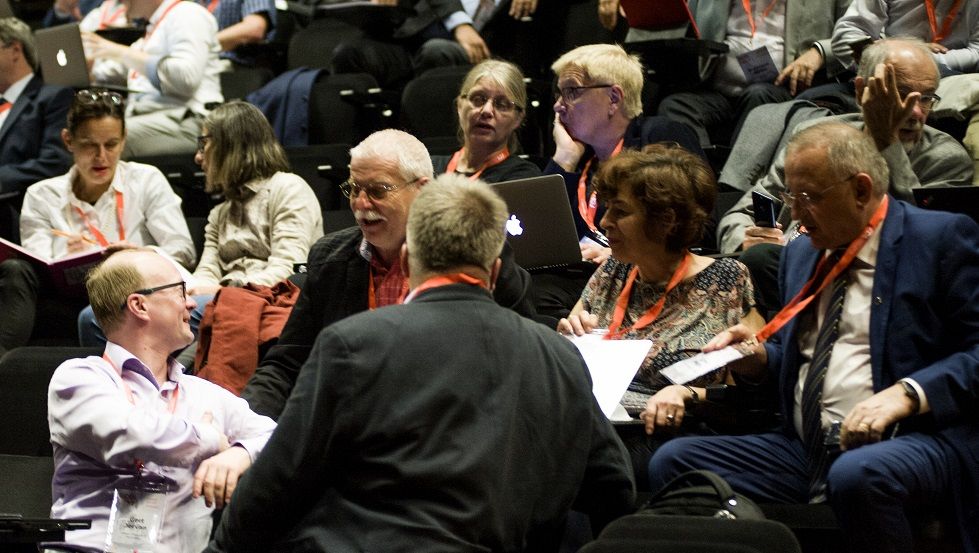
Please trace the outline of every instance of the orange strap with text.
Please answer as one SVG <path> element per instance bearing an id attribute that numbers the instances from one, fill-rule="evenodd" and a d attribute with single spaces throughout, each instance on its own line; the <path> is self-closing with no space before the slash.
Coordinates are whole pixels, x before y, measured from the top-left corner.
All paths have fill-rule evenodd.
<path id="1" fill-rule="evenodd" d="M 747 16 L 751 32 L 751 37 L 753 38 L 756 32 L 756 25 L 750 0 L 742 0 L 742 6 Z M 771 0 L 767 7 L 763 10 L 762 14 L 763 18 L 767 18 L 773 8 L 777 4 L 778 0 Z"/>
<path id="2" fill-rule="evenodd" d="M 934 0 L 925 0 L 925 5 L 930 28 L 932 35 L 932 42 L 938 43 L 948 37 L 954 22 L 962 5 L 963 0 L 955 0 L 947 15 L 943 18 L 941 30 L 939 32 L 935 10 Z"/>
<path id="3" fill-rule="evenodd" d="M 111 244 L 105 237 L 103 233 L 93 224 L 83 210 L 76 206 L 73 207 L 82 220 L 91 234 L 102 247 L 107 247 Z M 115 194 L 117 218 L 119 242 L 125 241 L 125 232 L 123 220 L 124 210 L 124 202 L 122 193 L 116 189 Z"/>
<path id="4" fill-rule="evenodd" d="M 825 266 L 830 256 L 823 256 L 819 262 L 813 275 L 796 295 L 756 334 L 756 338 L 759 342 L 763 342 L 776 333 L 786 324 L 803 310 L 840 274 L 845 270 L 856 257 L 859 251 L 866 243 L 874 231 L 885 218 L 888 204 L 888 197 L 885 196 L 866 227 L 859 236 L 850 243 L 844 253 L 834 266 L 827 271 Z M 810 292 L 816 281 L 822 274 L 823 276 L 816 290 Z"/>
<path id="5" fill-rule="evenodd" d="M 510 157 L 510 150 L 505 146 L 501 151 L 497 152 L 481 165 L 477 171 L 467 178 L 475 180 L 487 169 L 501 163 Z M 464 149 L 460 149 L 452 155 L 445 172 L 450 173 L 454 172 L 458 166 L 459 161 L 464 153 Z"/>
<path id="6" fill-rule="evenodd" d="M 586 202 L 587 190 L 588 172 L 595 158 L 593 157 L 586 162 L 579 179 L 577 191 L 578 207 L 579 213 L 586 224 L 594 234 L 598 232 L 595 222 L 595 218 L 598 206 L 597 195 L 593 189 Z M 612 158 L 619 154 L 623 148 L 624 144 L 624 139 L 620 139 L 610 156 Z"/>
<path id="7" fill-rule="evenodd" d="M 664 308 L 667 296 L 682 280 L 692 260 L 692 255 L 688 251 L 681 260 L 667 284 L 662 297 L 640 317 L 631 327 L 620 330 L 628 305 L 632 287 L 638 275 L 638 267 L 634 267 L 630 272 L 623 288 L 619 295 L 607 333 L 603 339 L 618 339 L 629 331 L 641 329 L 654 322 Z"/>

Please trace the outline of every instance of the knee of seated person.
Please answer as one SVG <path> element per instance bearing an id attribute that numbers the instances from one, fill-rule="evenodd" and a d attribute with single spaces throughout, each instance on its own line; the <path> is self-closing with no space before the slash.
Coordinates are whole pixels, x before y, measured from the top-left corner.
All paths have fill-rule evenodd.
<path id="1" fill-rule="evenodd" d="M 683 454 L 690 441 L 697 438 L 685 437 L 679 437 L 668 441 L 659 446 L 648 463 L 648 479 L 650 491 L 655 493 L 676 476 L 691 469 L 685 465 L 682 460 Z"/>
<path id="2" fill-rule="evenodd" d="M 413 62 L 418 75 L 429 69 L 445 66 L 462 65 L 469 63 L 468 57 L 464 49 L 456 41 L 438 38 L 434 38 L 424 42 L 415 55 Z"/>
<path id="3" fill-rule="evenodd" d="M 827 485 L 828 495 L 831 503 L 837 505 L 851 505 L 873 495 L 879 495 L 881 491 L 892 485 L 889 478 L 885 477 L 878 468 L 881 460 L 875 456 L 866 448 L 859 448 L 844 453 L 830 466 L 827 476 Z"/>
<path id="4" fill-rule="evenodd" d="M 0 278 L 7 282 L 20 281 L 32 285 L 35 289 L 38 285 L 38 279 L 37 274 L 29 262 L 21 259 L 12 258 L 0 262 Z"/>
<path id="5" fill-rule="evenodd" d="M 790 98 L 789 94 L 784 88 L 776 86 L 770 83 L 753 83 L 745 87 L 740 97 L 740 102 L 750 104 L 767 103 L 783 101 Z"/>

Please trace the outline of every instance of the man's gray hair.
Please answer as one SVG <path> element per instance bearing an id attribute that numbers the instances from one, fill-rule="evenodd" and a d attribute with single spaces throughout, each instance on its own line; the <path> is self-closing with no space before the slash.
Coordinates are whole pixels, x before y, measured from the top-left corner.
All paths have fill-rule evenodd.
<path id="1" fill-rule="evenodd" d="M 478 180 L 471 180 L 461 175 L 453 173 L 441 175 L 433 181 L 424 185 L 412 204 L 407 223 L 407 239 L 410 269 L 414 274 L 437 273 L 468 265 L 490 270 L 502 249 L 505 238 L 504 229 L 508 215 L 507 205 L 487 184 Z"/>
<path id="2" fill-rule="evenodd" d="M 357 159 L 381 159 L 397 163 L 401 175 L 406 182 L 412 182 L 424 177 L 431 178 L 434 172 L 430 154 L 422 142 L 407 132 L 395 129 L 385 129 L 373 133 L 349 151 L 352 162 Z"/>
<path id="3" fill-rule="evenodd" d="M 835 179 L 844 180 L 858 173 L 866 173 L 872 180 L 874 194 L 881 196 L 887 193 L 889 185 L 889 169 L 886 161 L 878 150 L 873 140 L 865 133 L 849 124 L 832 121 L 824 121 L 802 130 L 791 138 L 787 147 L 786 158 L 800 150 L 819 147 L 825 148 L 830 171 Z"/>
<path id="4" fill-rule="evenodd" d="M 20 43 L 25 60 L 32 69 L 36 71 L 38 67 L 36 50 L 33 36 L 29 26 L 19 19 L 12 17 L 0 18 L 0 42 L 5 46 L 9 45 L 14 42 Z"/>
<path id="5" fill-rule="evenodd" d="M 931 50 L 922 40 L 912 37 L 897 37 L 879 40 L 866 47 L 862 52 L 857 73 L 866 83 L 874 74 L 875 69 L 879 64 L 888 62 L 893 55 L 902 50 L 916 51 L 923 57 L 931 61 L 931 65 L 934 69 L 935 85 L 936 89 L 940 79 L 938 67 Z M 896 67 L 896 78 L 901 81 L 902 67 Z M 919 74 L 911 77 L 920 78 Z"/>

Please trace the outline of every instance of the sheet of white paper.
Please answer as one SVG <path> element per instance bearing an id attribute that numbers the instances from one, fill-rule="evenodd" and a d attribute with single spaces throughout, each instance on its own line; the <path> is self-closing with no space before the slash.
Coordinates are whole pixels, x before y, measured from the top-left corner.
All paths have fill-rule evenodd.
<path id="1" fill-rule="evenodd" d="M 593 383 L 593 392 L 604 414 L 611 419 L 622 397 L 641 365 L 652 344 L 651 340 L 602 340 L 602 333 L 570 338 L 580 351 L 589 369 Z"/>
<path id="2" fill-rule="evenodd" d="M 660 373 L 675 384 L 684 384 L 721 368 L 731 362 L 745 356 L 731 345 L 722 349 L 708 353 L 701 353 L 678 362 L 663 369 Z"/>

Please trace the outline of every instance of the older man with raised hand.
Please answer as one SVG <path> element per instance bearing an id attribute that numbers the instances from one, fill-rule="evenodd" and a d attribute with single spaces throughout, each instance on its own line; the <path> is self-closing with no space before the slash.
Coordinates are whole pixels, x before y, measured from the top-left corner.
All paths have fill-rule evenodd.
<path id="1" fill-rule="evenodd" d="M 250 411 L 244 401 L 212 383 L 182 373 L 184 368 L 169 355 L 194 341 L 188 322 L 195 301 L 187 296 L 185 284 L 173 263 L 151 250 L 134 249 L 117 252 L 90 273 L 86 283 L 93 310 L 109 341 L 102 356 L 68 360 L 55 371 L 48 389 L 48 416 L 55 463 L 52 516 L 61 519 L 92 519 L 92 529 L 68 532 L 68 543 L 96 550 L 177 552 L 200 551 L 207 544 L 212 524 L 212 507 L 223 507 L 229 500 L 240 476 L 250 466 L 276 426 L 273 421 Z"/>
<path id="2" fill-rule="evenodd" d="M 921 210 L 887 194 L 888 166 L 870 137 L 845 122 L 825 122 L 799 132 L 788 144 L 785 167 L 787 203 L 809 233 L 785 247 L 778 280 L 784 310 L 756 336 L 742 324 L 728 329 L 707 345 L 713 350 L 734 342 L 746 342 L 754 354 L 731 368 L 749 379 L 777 378 L 786 422 L 781 431 L 753 436 L 676 439 L 658 450 L 649 464 L 650 487 L 656 489 L 677 474 L 694 468 L 714 470 L 728 480 L 735 489 L 758 500 L 797 503 L 828 499 L 853 551 L 911 552 L 913 544 L 908 514 L 955 508 L 966 551 L 979 551 L 979 530 L 973 518 L 979 497 L 979 418 L 979 226 L 967 216 Z M 839 448 L 832 450 L 834 425 L 839 428 Z"/>
<path id="3" fill-rule="evenodd" d="M 92 33 L 82 34 L 87 58 L 96 62 L 92 71 L 95 82 L 125 85 L 131 92 L 127 105 L 127 122 L 128 138 L 123 155 L 125 159 L 168 153 L 194 153 L 203 117 L 207 114 L 209 106 L 223 101 L 219 77 L 220 67 L 216 20 L 202 5 L 180 0 L 120 0 L 130 21 L 145 19 L 148 23 L 144 36 L 129 46 L 117 44 Z"/>
<path id="4" fill-rule="evenodd" d="M 880 40 L 864 51 L 856 80 L 856 97 L 862 112 L 833 117 L 828 119 L 845 122 L 864 131 L 871 138 L 887 162 L 890 172 L 889 192 L 899 199 L 910 201 L 912 197 L 911 189 L 922 186 L 966 185 L 971 183 L 973 172 L 971 159 L 960 143 L 950 136 L 925 124 L 932 109 L 940 99 L 935 93 L 939 82 L 938 71 L 930 50 L 924 43 L 911 39 Z M 718 227 L 718 242 L 723 252 L 730 253 L 742 248 L 746 250 L 760 243 L 783 244 L 784 236 L 780 229 L 754 226 L 750 189 L 722 218 Z M 751 188 L 776 196 L 786 188 L 783 183 L 785 153 L 783 148 L 776 156 L 768 172 Z M 822 120 L 800 122 L 795 133 Z"/>
<path id="5" fill-rule="evenodd" d="M 398 248 L 399 262 L 409 278 L 411 292 L 404 305 L 353 315 L 321 332 L 263 456 L 242 481 L 208 551 L 556 551 L 568 510 L 574 506 L 595 516 L 600 524 L 631 510 L 635 490 L 624 449 L 592 395 L 587 369 L 575 346 L 552 331 L 496 304 L 491 294 L 501 272 L 507 205 L 484 183 L 448 173 L 418 191 L 407 220 L 406 244 Z"/>
<path id="6" fill-rule="evenodd" d="M 389 129 L 376 132 L 351 150 L 350 178 L 341 185 L 357 221 L 357 226 L 330 234 L 320 239 L 310 251 L 307 277 L 301 293 L 277 343 L 263 359 L 242 395 L 257 412 L 278 418 L 320 330 L 341 319 L 359 312 L 401 303 L 408 291 L 408 281 L 398 261 L 399 252 L 405 240 L 405 228 L 409 209 L 418 193 L 434 174 L 429 152 L 418 139 L 402 131 Z M 498 303 L 528 317 L 535 315 L 529 298 L 530 276 L 514 262 L 512 250 L 506 245 L 501 255 L 502 265 L 493 295 Z"/>

